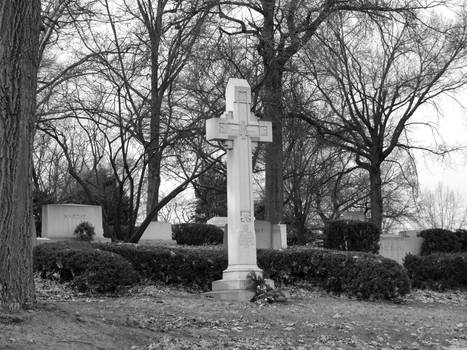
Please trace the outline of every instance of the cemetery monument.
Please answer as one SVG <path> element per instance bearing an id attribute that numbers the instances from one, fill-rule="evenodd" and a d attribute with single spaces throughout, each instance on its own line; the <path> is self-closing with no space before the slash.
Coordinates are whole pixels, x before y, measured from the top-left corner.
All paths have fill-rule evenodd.
<path id="1" fill-rule="evenodd" d="M 208 140 L 217 140 L 222 142 L 227 152 L 227 186 L 228 228 L 228 267 L 223 273 L 222 280 L 214 281 L 212 285 L 212 295 L 225 299 L 249 301 L 254 294 L 251 290 L 251 282 L 247 277 L 251 271 L 262 276 L 262 272 L 257 265 L 252 182 L 252 160 L 253 142 L 272 142 L 272 129 L 271 122 L 258 121 L 251 111 L 251 89 L 246 80 L 230 78 L 226 88 L 226 112 L 219 118 L 213 118 L 206 121 L 206 136 Z"/>
<path id="2" fill-rule="evenodd" d="M 69 240 L 75 239 L 74 232 L 75 228 L 82 222 L 88 222 L 95 228 L 95 240 L 100 241 L 109 241 L 109 239 L 104 238 L 103 233 L 102 208 L 96 205 L 70 204 L 50 204 L 42 206 L 42 237 L 45 238 L 55 240 Z"/>

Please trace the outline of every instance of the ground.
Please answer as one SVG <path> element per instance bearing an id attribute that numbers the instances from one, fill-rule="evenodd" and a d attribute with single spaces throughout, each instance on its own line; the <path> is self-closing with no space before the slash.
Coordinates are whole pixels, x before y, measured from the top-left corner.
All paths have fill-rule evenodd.
<path id="1" fill-rule="evenodd" d="M 437 293 L 417 290 L 398 304 L 386 302 L 366 302 L 340 297 L 332 297 L 322 292 L 296 288 L 290 290 L 290 299 L 285 303 L 263 304 L 218 301 L 196 293 L 174 288 L 150 285 L 133 289 L 127 295 L 119 297 L 92 297 L 74 294 L 65 286 L 48 281 L 37 279 L 38 304 L 36 309 L 17 315 L 0 313 L 0 350 L 79 349 L 128 349 L 138 350 L 161 349 L 391 349 L 467 349 L 467 292 Z"/>

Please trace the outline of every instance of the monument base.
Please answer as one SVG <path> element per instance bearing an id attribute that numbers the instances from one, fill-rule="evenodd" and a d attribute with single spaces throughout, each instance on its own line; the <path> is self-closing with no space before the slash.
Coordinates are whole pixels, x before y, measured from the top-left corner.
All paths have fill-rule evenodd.
<path id="1" fill-rule="evenodd" d="M 223 300 L 239 301 L 241 302 L 246 301 L 250 301 L 255 295 L 255 283 L 250 279 L 223 279 L 212 282 L 212 292 L 203 293 L 204 295 L 218 299 Z M 265 283 L 274 289 L 274 282 L 269 279 L 265 279 Z"/>

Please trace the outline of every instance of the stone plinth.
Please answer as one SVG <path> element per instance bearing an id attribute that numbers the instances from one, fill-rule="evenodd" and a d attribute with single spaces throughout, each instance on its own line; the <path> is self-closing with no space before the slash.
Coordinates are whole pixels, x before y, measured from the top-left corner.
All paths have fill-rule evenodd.
<path id="1" fill-rule="evenodd" d="M 214 281 L 212 284 L 212 292 L 205 293 L 206 297 L 207 296 L 215 297 L 222 300 L 224 300 L 250 301 L 255 295 L 255 286 L 254 282 L 249 279 L 231 280 L 226 280 L 222 280 Z M 274 282 L 268 278 L 264 282 L 272 288 L 274 288 Z"/>

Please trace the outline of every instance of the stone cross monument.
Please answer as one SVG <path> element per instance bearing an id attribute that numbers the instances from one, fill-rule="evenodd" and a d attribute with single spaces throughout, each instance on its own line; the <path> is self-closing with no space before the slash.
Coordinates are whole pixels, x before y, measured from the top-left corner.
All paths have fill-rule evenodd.
<path id="1" fill-rule="evenodd" d="M 206 121 L 206 136 L 208 140 L 217 140 L 222 142 L 227 150 L 227 196 L 228 218 L 228 267 L 223 273 L 223 280 L 214 281 L 212 286 L 213 294 L 223 299 L 248 300 L 252 297 L 251 293 L 251 281 L 246 277 L 251 271 L 262 274 L 257 264 L 252 183 L 252 142 L 272 142 L 272 127 L 271 122 L 258 121 L 251 111 L 251 88 L 246 80 L 230 78 L 226 90 L 226 112 L 219 118 L 213 118 Z"/>

